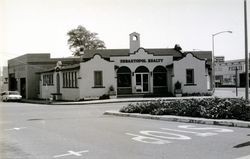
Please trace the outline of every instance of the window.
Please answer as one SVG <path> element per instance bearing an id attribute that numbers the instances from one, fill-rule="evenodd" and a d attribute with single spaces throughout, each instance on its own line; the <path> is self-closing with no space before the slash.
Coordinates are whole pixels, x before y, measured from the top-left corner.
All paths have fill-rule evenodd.
<path id="1" fill-rule="evenodd" d="M 53 85 L 53 73 L 49 74 L 47 74 L 43 75 L 43 83 L 44 87 L 46 85 Z"/>
<path id="2" fill-rule="evenodd" d="M 186 83 L 189 84 L 194 84 L 194 69 L 186 69 Z"/>
<path id="3" fill-rule="evenodd" d="M 102 71 L 94 71 L 94 87 L 103 87 L 103 80 Z"/>
<path id="4" fill-rule="evenodd" d="M 157 66 L 153 71 L 153 85 L 156 86 L 167 86 L 167 73 L 166 69 L 162 66 Z"/>
<path id="5" fill-rule="evenodd" d="M 136 74 L 136 85 L 141 85 L 141 74 Z"/>
<path id="6" fill-rule="evenodd" d="M 117 86 L 120 87 L 131 87 L 131 70 L 127 67 L 123 66 L 119 68 L 117 72 Z"/>
<path id="7" fill-rule="evenodd" d="M 78 88 L 77 77 L 77 72 L 75 71 L 70 71 L 66 72 L 63 72 L 63 87 L 66 88 Z"/>

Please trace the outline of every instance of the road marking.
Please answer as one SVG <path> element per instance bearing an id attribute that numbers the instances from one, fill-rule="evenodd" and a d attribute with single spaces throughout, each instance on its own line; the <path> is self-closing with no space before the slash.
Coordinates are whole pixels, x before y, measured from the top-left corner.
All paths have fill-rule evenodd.
<path id="1" fill-rule="evenodd" d="M 238 159 L 250 159 L 250 155 L 246 156 L 243 156 L 239 158 L 235 158 Z"/>
<path id="2" fill-rule="evenodd" d="M 211 127 L 197 127 L 190 125 L 181 125 L 177 127 L 180 129 L 189 129 L 187 130 L 183 130 L 164 128 L 160 128 L 161 130 L 165 130 L 163 131 L 153 131 L 143 130 L 138 132 L 141 134 L 137 134 L 125 133 L 127 135 L 133 136 L 132 140 L 149 144 L 168 144 L 173 142 L 169 141 L 170 140 L 189 140 L 192 138 L 181 134 L 171 133 L 174 132 L 184 133 L 195 134 L 196 136 L 203 137 L 218 135 L 218 133 L 223 133 L 234 132 L 234 131 L 230 129 L 226 129 Z M 188 131 L 191 130 L 198 130 L 198 132 L 194 131 Z M 204 130 L 213 131 L 215 132 L 207 132 L 207 131 Z M 199 130 L 202 131 L 206 132 L 199 132 Z M 171 132 L 168 131 L 173 131 Z"/>
<path id="3" fill-rule="evenodd" d="M 177 127 L 185 129 L 198 130 L 214 130 L 216 132 L 235 132 L 233 130 L 229 129 L 216 128 L 212 127 L 206 127 L 198 128 L 192 125 L 181 125 Z"/>
<path id="4" fill-rule="evenodd" d="M 186 131 L 173 129 L 165 128 L 160 128 L 163 130 L 173 131 L 178 132 L 189 133 L 194 134 L 201 137 L 204 137 L 217 135 L 217 133 L 206 132 L 204 133 L 190 131 Z"/>
<path id="5" fill-rule="evenodd" d="M 5 131 L 10 131 L 15 130 L 19 131 L 17 130 L 25 129 L 27 127 L 19 127 L 21 128 L 17 128 L 5 129 Z"/>
<path id="6" fill-rule="evenodd" d="M 169 141 L 160 139 L 146 136 L 138 135 L 137 134 L 125 133 L 128 135 L 133 136 L 135 136 L 131 139 L 139 142 L 141 142 L 149 144 L 163 144 L 172 143 Z"/>
<path id="7" fill-rule="evenodd" d="M 152 131 L 140 131 L 140 133 L 145 135 L 152 136 L 158 138 L 168 139 L 177 140 L 187 140 L 191 139 L 190 137 L 179 134 L 170 133 L 168 132 Z M 163 136 L 159 135 L 154 135 L 157 134 L 163 134 Z M 166 135 L 171 135 L 169 136 L 164 136 Z"/>
<path id="8" fill-rule="evenodd" d="M 82 156 L 82 153 L 86 153 L 90 151 L 86 150 L 77 152 L 69 150 L 67 154 L 57 155 L 53 156 L 53 158 L 56 158 L 68 156 L 72 155 L 80 157 L 78 156 Z"/>

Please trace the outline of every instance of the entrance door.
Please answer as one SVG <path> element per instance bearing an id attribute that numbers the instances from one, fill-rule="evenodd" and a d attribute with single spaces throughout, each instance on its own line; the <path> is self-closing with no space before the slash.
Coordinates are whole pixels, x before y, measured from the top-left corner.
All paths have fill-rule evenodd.
<path id="1" fill-rule="evenodd" d="M 145 93 L 149 92 L 149 74 L 147 73 L 136 73 L 136 92 L 141 93 Z"/>

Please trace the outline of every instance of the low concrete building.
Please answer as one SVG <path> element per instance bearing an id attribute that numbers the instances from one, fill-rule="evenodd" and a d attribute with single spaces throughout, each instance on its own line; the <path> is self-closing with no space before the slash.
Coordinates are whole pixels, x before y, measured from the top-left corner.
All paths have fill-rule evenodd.
<path id="1" fill-rule="evenodd" d="M 57 99 L 69 100 L 94 99 L 99 98 L 107 94 L 110 95 L 141 95 L 150 94 L 167 96 L 169 93 L 174 94 L 175 84 L 178 80 L 181 84 L 182 92 L 187 94 L 196 93 L 205 93 L 212 92 L 212 79 L 211 74 L 212 70 L 211 63 L 212 56 L 211 51 L 182 52 L 182 50 L 177 46 L 174 48 L 164 49 L 147 49 L 140 47 L 140 35 L 135 32 L 129 35 L 130 43 L 130 49 L 112 49 L 86 50 L 82 56 L 79 64 L 75 65 L 62 66 L 61 62 L 57 62 L 59 63 L 51 69 L 41 72 L 40 83 L 40 90 L 41 98 L 48 98 L 51 94 Z"/>

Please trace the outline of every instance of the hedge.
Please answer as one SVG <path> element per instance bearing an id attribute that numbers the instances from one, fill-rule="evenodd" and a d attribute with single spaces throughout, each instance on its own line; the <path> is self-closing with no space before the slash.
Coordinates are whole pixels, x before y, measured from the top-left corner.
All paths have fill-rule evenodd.
<path id="1" fill-rule="evenodd" d="M 220 98 L 214 97 L 216 98 L 193 99 L 186 99 L 171 101 L 159 100 L 152 102 L 132 103 L 127 105 L 120 109 L 120 112 L 129 113 L 136 113 L 156 115 L 173 115 L 182 116 L 199 117 L 215 119 L 234 119 L 241 120 L 250 121 L 250 107 L 246 106 L 247 102 L 243 99 L 235 98 Z"/>

